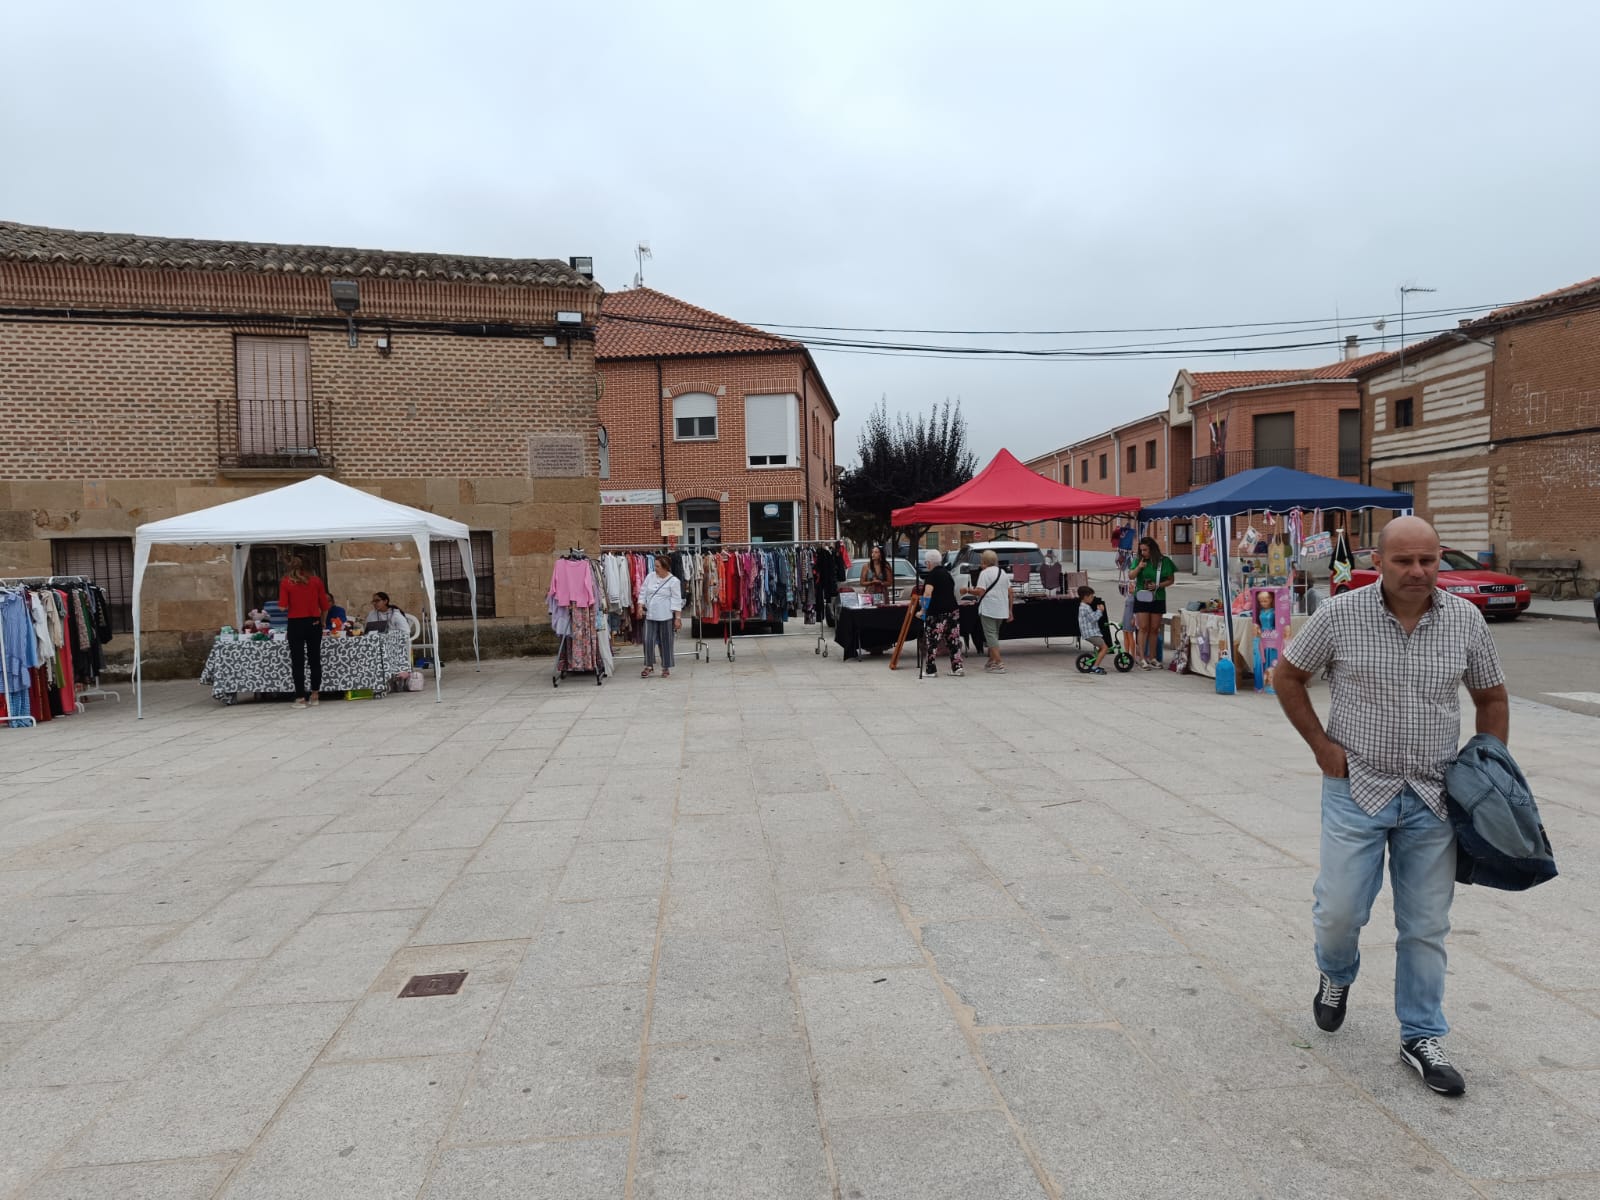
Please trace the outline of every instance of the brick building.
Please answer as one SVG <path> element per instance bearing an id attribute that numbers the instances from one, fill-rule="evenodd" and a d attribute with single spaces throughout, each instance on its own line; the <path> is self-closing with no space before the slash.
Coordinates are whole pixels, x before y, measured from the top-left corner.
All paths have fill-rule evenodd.
<path id="1" fill-rule="evenodd" d="M 1025 464 L 1047 477 L 1084 491 L 1133 497 L 1148 505 L 1169 495 L 1169 474 L 1172 463 L 1168 413 L 1157 412 L 1032 459 Z M 1016 534 L 1020 539 L 1038 542 L 1043 548 L 1055 549 L 1065 562 L 1081 561 L 1086 568 L 1103 566 L 1111 561 L 1110 522 L 1097 518 L 1078 521 L 1051 521 L 1025 526 Z M 1155 534 L 1179 566 L 1185 566 L 1186 544 L 1172 545 L 1173 532 L 1164 523 Z"/>
<path id="2" fill-rule="evenodd" d="M 1579 594 L 1592 594 L 1600 574 L 1600 281 L 1599 277 L 1461 323 L 1460 328 L 1372 361 L 1362 367 L 1363 451 L 1369 483 L 1413 492 L 1418 513 L 1434 523 L 1446 544 L 1467 553 L 1493 552 L 1497 565 L 1535 580 L 1556 574 L 1537 565 L 1578 561 Z"/>
<path id="3" fill-rule="evenodd" d="M 205 507 L 320 473 L 470 525 L 487 643 L 524 647 L 545 619 L 543 589 L 556 548 L 598 540 L 593 335 L 602 289 L 568 263 L 109 235 L 0 223 L 0 391 L 10 428 L 0 447 L 0 576 L 62 573 L 95 575 L 125 607 L 134 527 L 144 522 Z M 191 670 L 194 653 L 232 613 L 232 576 L 220 550 L 158 548 L 146 580 L 147 670 Z M 407 547 L 351 543 L 328 548 L 325 571 L 334 595 L 360 612 L 371 589 L 383 588 L 408 610 L 421 610 L 420 571 Z M 442 616 L 467 618 L 463 566 L 452 547 L 434 548 Z M 274 588 L 284 548 L 261 547 L 249 564 L 252 599 Z M 357 305 L 348 316 L 337 307 L 336 294 Z"/>
<path id="4" fill-rule="evenodd" d="M 601 383 L 599 416 L 607 452 L 601 462 L 601 542 L 608 545 L 659 545 L 662 518 L 683 520 L 687 544 L 767 542 L 829 538 L 835 536 L 834 461 L 837 408 L 808 350 L 800 343 L 767 333 L 642 286 L 605 296 L 595 347 Z"/>
<path id="5" fill-rule="evenodd" d="M 1030 459 L 1026 464 L 1049 477 L 1088 491 L 1137 497 L 1145 504 L 1177 496 L 1250 468 L 1280 465 L 1327 476 L 1357 479 L 1361 473 L 1361 402 L 1357 374 L 1386 355 L 1360 354 L 1354 338 L 1349 338 L 1341 361 L 1316 368 L 1221 371 L 1180 370 L 1168 395 L 1168 408 Z M 1195 569 L 1191 521 L 1160 522 L 1152 533 L 1181 571 Z M 1107 567 L 1114 557 L 1105 527 L 1087 523 L 1079 524 L 1080 556 L 1085 567 Z M 1068 521 L 1027 526 L 1017 535 L 1073 556 L 1073 527 Z M 1333 528 L 1347 520 L 1344 514 L 1325 514 L 1325 526 Z"/>

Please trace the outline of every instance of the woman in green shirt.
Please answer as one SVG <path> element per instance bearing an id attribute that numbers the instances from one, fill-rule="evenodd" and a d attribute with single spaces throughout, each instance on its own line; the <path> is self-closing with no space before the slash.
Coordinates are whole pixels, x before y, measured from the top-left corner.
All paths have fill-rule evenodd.
<path id="1" fill-rule="evenodd" d="M 1175 579 L 1175 564 L 1164 555 L 1154 538 L 1147 536 L 1138 541 L 1137 558 L 1130 575 L 1130 585 L 1134 589 L 1135 657 L 1140 668 L 1146 670 L 1156 669 L 1161 632 L 1162 617 L 1166 611 L 1166 588 Z"/>

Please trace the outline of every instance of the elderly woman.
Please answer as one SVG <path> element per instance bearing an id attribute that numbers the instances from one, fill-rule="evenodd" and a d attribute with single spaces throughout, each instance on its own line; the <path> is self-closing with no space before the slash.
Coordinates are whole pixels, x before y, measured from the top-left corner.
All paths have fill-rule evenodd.
<path id="1" fill-rule="evenodd" d="M 988 659 L 984 669 L 993 672 L 1006 672 L 1001 658 L 1000 643 L 1002 625 L 1013 619 L 1012 594 L 1009 580 L 1000 565 L 997 553 L 990 548 L 981 553 L 981 569 L 974 586 L 962 589 L 963 594 L 977 596 L 980 621 L 983 630 Z"/>
<path id="2" fill-rule="evenodd" d="M 954 579 L 948 568 L 943 565 L 943 557 L 939 551 L 929 549 L 922 554 L 924 567 L 922 589 L 929 598 L 925 619 L 925 634 L 927 638 L 928 652 L 924 670 L 927 675 L 936 675 L 935 659 L 941 642 L 947 646 L 952 676 L 964 675 L 959 609 Z"/>

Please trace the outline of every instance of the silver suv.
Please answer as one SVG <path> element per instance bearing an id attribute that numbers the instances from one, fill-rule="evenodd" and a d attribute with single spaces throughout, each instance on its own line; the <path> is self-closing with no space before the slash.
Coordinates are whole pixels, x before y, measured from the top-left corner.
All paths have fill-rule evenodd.
<path id="1" fill-rule="evenodd" d="M 981 570 L 981 554 L 990 549 L 997 553 L 1001 568 L 1009 573 L 1014 565 L 1026 562 L 1032 569 L 1033 578 L 1037 578 L 1044 561 L 1043 553 L 1036 543 L 1012 541 L 973 542 L 962 547 L 952 567 L 957 588 L 970 587 Z"/>

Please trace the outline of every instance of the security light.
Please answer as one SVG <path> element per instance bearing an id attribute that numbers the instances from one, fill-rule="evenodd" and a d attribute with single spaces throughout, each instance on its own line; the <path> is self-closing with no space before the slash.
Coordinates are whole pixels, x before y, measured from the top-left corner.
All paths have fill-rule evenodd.
<path id="1" fill-rule="evenodd" d="M 337 309 L 346 314 L 352 314 L 360 307 L 360 291 L 358 282 L 349 280 L 334 280 L 330 282 L 330 295 Z"/>
<path id="2" fill-rule="evenodd" d="M 575 311 L 559 311 L 555 313 L 555 320 L 558 325 L 582 325 L 582 313 Z"/>
<path id="3" fill-rule="evenodd" d="M 573 256 L 569 258 L 569 267 L 578 274 L 588 279 L 593 279 L 593 258 L 589 256 Z"/>

